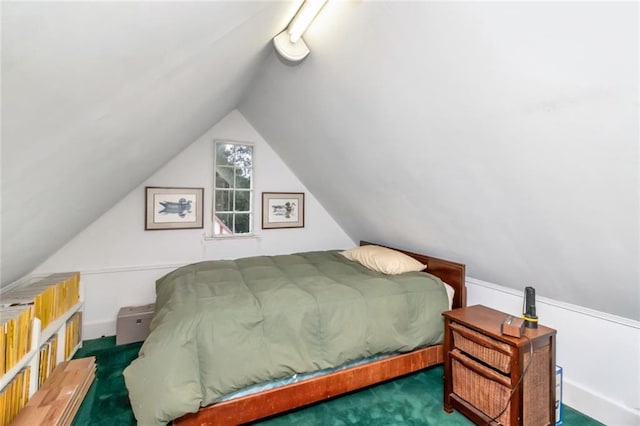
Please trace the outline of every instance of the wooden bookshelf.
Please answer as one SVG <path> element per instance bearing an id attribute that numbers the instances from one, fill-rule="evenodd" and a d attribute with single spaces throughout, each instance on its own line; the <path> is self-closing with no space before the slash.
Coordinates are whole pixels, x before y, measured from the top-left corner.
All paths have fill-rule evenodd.
<path id="1" fill-rule="evenodd" d="M 3 311 L 10 312 L 23 307 L 31 312 L 26 327 L 22 321 L 17 345 L 22 355 L 16 360 L 8 360 L 7 334 L 5 324 L 0 329 L 0 350 L 4 346 L 4 357 L 0 357 L 3 366 L 0 370 L 0 395 L 9 392 L 16 395 L 25 395 L 18 398 L 19 403 L 15 406 L 0 406 L 0 426 L 8 425 L 40 387 L 46 383 L 46 379 L 58 364 L 70 360 L 81 345 L 81 310 L 84 303 L 81 299 L 79 273 L 62 273 L 50 275 L 33 283 L 11 289 L 3 294 L 0 303 L 0 319 Z M 41 365 L 46 355 L 46 365 Z"/>

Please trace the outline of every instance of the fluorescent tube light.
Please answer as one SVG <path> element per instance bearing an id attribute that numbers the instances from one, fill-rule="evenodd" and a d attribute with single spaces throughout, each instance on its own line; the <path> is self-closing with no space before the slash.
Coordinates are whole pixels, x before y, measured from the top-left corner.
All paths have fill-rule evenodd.
<path id="1" fill-rule="evenodd" d="M 295 44 L 300 38 L 327 0 L 306 0 L 290 24 L 288 30 L 290 37 L 290 41 Z"/>

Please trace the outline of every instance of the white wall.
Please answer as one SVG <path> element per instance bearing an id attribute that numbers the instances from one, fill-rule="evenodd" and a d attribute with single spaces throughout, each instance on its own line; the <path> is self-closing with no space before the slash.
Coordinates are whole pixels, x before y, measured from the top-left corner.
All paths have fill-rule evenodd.
<path id="1" fill-rule="evenodd" d="M 119 307 L 149 303 L 155 300 L 155 280 L 180 265 L 203 260 L 240 257 L 264 254 L 274 254 L 348 247 L 355 245 L 311 194 L 238 111 L 233 111 L 183 151 L 37 268 L 34 275 L 60 271 L 75 270 L 81 271 L 85 299 L 83 337 L 87 339 L 114 334 Z M 254 143 L 255 149 L 255 238 L 225 240 L 205 238 L 211 234 L 210 213 L 212 198 L 214 138 Z M 205 228 L 196 230 L 178 230 L 144 231 L 145 186 L 205 187 L 204 213 Z M 305 192 L 305 228 L 266 230 L 260 229 L 260 195 L 261 191 L 282 191 Z"/>
<path id="2" fill-rule="evenodd" d="M 536 297 L 536 308 L 540 323 L 557 330 L 557 365 L 563 366 L 563 402 L 568 405 L 608 425 L 623 426 L 634 426 L 640 424 L 640 322 L 541 297 Z M 522 313 L 522 305 L 523 295 L 518 291 L 467 277 L 468 305 L 481 304 L 515 315 Z"/>

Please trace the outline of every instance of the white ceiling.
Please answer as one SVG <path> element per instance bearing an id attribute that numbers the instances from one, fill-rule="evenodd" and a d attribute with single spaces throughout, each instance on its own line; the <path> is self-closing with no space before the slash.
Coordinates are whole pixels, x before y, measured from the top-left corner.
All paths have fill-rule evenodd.
<path id="1" fill-rule="evenodd" d="M 271 2 L 2 2 L 2 285 L 7 284 L 29 272 L 177 153 L 183 149 L 233 109 L 270 48 L 269 41 L 273 33 L 285 26 L 292 11 L 292 4 Z"/>
<path id="2" fill-rule="evenodd" d="M 531 284 L 540 295 L 640 320 L 638 114 L 638 7 L 637 3 L 469 2 L 328 2 L 305 37 L 313 53 L 296 67 L 278 59 L 269 39 L 284 27 L 296 6 L 289 2 L 72 2 L 2 3 L 2 285 L 26 274 L 234 108 L 238 107 L 352 238 L 374 240 L 449 257 L 466 263 L 471 277 L 518 289 Z"/>

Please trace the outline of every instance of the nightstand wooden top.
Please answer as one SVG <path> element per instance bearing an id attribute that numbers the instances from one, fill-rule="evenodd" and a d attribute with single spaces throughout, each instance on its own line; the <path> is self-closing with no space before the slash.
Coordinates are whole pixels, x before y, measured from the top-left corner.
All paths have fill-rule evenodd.
<path id="1" fill-rule="evenodd" d="M 446 318 L 462 324 L 479 332 L 490 335 L 493 337 L 515 345 L 521 345 L 523 339 L 508 336 L 501 333 L 500 325 L 510 314 L 505 313 L 482 305 L 472 305 L 474 306 L 465 307 L 445 312 L 442 315 Z M 544 326 L 539 324 L 535 329 L 525 327 L 525 336 L 532 340 L 551 334 L 555 334 L 556 330 Z"/>

